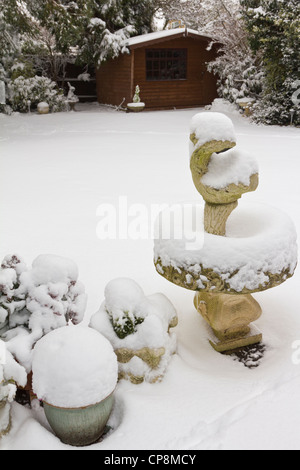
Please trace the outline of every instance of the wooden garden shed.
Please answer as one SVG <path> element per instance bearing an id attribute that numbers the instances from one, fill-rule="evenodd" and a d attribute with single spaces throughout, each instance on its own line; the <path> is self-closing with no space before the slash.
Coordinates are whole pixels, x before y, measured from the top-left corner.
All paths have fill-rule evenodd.
<path id="1" fill-rule="evenodd" d="M 217 46 L 209 47 L 212 39 L 188 28 L 179 28 L 151 33 L 130 38 L 124 44 L 129 52 L 125 52 L 115 59 L 106 61 L 98 69 L 96 73 L 97 85 L 97 98 L 99 103 L 119 106 L 123 101 L 123 106 L 132 101 L 136 85 L 140 85 L 140 98 L 146 105 L 146 109 L 164 109 L 194 107 L 210 104 L 217 96 L 217 81 L 215 76 L 207 71 L 206 64 L 217 56 Z"/>

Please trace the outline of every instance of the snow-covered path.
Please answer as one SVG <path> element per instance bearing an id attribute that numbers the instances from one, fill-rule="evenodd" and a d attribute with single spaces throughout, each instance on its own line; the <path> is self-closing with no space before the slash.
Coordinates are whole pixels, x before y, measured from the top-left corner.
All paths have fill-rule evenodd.
<path id="1" fill-rule="evenodd" d="M 298 433 L 300 422 L 300 368 L 294 342 L 300 339 L 300 314 L 299 269 L 292 279 L 278 287 L 255 295 L 263 310 L 263 316 L 255 323 L 263 333 L 267 349 L 260 366 L 252 371 L 227 356 L 218 355 L 208 344 L 206 326 L 193 307 L 193 293 L 170 284 L 156 273 L 153 263 L 153 239 L 133 240 L 128 239 L 102 240 L 97 237 L 98 207 L 105 203 L 119 207 L 121 195 L 128 204 L 142 204 L 150 210 L 152 204 L 166 204 L 198 202 L 200 197 L 193 186 L 188 162 L 188 139 L 190 118 L 200 109 L 125 114 L 91 104 L 78 106 L 79 112 L 38 115 L 0 116 L 0 193 L 1 259 L 8 253 L 17 252 L 30 264 L 39 253 L 52 253 L 72 258 L 79 266 L 79 278 L 84 283 L 88 297 L 85 324 L 103 301 L 104 286 L 112 279 L 121 276 L 134 278 L 147 294 L 162 292 L 167 295 L 178 311 L 179 323 L 177 327 L 178 349 L 162 383 L 135 385 L 123 381 L 119 383 L 116 394 L 116 404 L 112 419 L 114 431 L 101 442 L 88 448 L 97 449 L 300 449 Z M 229 113 L 236 127 L 238 144 L 257 157 L 260 169 L 260 184 L 257 191 L 243 196 L 243 200 L 264 203 L 277 207 L 290 215 L 300 234 L 300 212 L 299 159 L 300 129 L 256 126 L 236 113 Z M 13 404 L 13 429 L 0 443 L 0 449 L 70 449 L 54 436 L 46 423 L 42 408 L 29 409 Z"/>

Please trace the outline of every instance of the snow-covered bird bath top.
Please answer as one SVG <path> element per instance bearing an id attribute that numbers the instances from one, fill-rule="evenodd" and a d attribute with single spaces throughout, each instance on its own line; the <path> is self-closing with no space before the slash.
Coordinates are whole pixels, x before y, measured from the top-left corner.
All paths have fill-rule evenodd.
<path id="1" fill-rule="evenodd" d="M 229 118 L 220 113 L 199 113 L 192 119 L 190 141 L 190 165 L 194 184 L 205 200 L 205 208 L 197 206 L 198 225 L 204 229 L 203 246 L 195 250 L 186 249 L 189 240 L 183 239 L 167 239 L 159 238 L 155 240 L 155 263 L 157 271 L 169 280 L 188 289 L 236 294 L 255 292 L 274 287 L 293 275 L 297 262 L 297 253 L 296 232 L 293 223 L 288 216 L 275 208 L 261 204 L 245 204 L 232 212 L 237 206 L 237 200 L 246 192 L 255 190 L 258 184 L 258 165 L 255 158 L 236 147 L 236 139 L 233 124 Z M 185 227 L 184 233 L 192 232 Z"/>
<path id="2" fill-rule="evenodd" d="M 194 116 L 191 122 L 190 135 L 190 167 L 194 185 L 205 201 L 205 206 L 195 206 L 194 218 L 184 218 L 184 228 L 181 238 L 173 236 L 169 238 L 158 235 L 166 232 L 160 228 L 155 239 L 154 260 L 157 272 L 170 281 L 182 287 L 196 291 L 195 305 L 216 333 L 209 314 L 209 304 L 216 295 L 223 295 L 221 303 L 230 305 L 230 322 L 221 326 L 218 337 L 224 339 L 230 330 L 236 331 L 232 309 L 233 302 L 242 304 L 234 307 L 239 319 L 244 315 L 245 304 L 252 304 L 248 314 L 248 323 L 258 318 L 261 312 L 259 305 L 249 294 L 277 286 L 292 276 L 297 264 L 297 238 L 294 224 L 286 214 L 272 207 L 261 204 L 252 204 L 244 203 L 238 207 L 237 201 L 244 193 L 255 190 L 258 185 L 258 165 L 255 158 L 236 147 L 236 137 L 232 121 L 223 114 L 202 112 Z M 191 249 L 190 240 L 184 235 L 192 233 L 196 217 L 197 229 L 202 231 L 201 243 Z M 224 323 L 224 314 L 220 313 L 219 320 Z M 211 310 L 211 315 L 215 315 L 216 305 Z M 167 216 L 159 220 L 171 220 Z"/>

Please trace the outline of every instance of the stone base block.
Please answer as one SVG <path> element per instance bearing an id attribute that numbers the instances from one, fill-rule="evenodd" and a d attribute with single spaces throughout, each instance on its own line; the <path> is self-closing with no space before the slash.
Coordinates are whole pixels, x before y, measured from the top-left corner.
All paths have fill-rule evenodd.
<path id="1" fill-rule="evenodd" d="M 221 340 L 217 338 L 214 334 L 212 330 L 210 330 L 209 338 L 208 338 L 211 345 L 217 352 L 223 353 L 237 349 L 243 347 L 251 345 L 258 343 L 262 341 L 262 333 L 258 329 L 258 328 L 251 324 L 249 333 L 243 337 L 233 339 Z"/>
<path id="2" fill-rule="evenodd" d="M 194 304 L 197 310 L 202 316 L 210 327 L 212 337 L 210 343 L 216 351 L 223 352 L 251 345 L 262 341 L 262 335 L 251 323 L 259 318 L 261 314 L 261 308 L 257 301 L 249 294 L 242 295 L 218 294 L 203 292 L 199 292 L 195 295 Z"/>

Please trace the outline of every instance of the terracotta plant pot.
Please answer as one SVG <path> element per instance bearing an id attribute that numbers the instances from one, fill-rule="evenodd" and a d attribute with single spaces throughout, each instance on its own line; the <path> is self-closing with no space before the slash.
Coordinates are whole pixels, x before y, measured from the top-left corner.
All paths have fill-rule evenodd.
<path id="1" fill-rule="evenodd" d="M 113 392 L 107 398 L 96 404 L 85 407 L 77 408 L 63 408 L 54 406 L 45 402 L 43 404 L 46 417 L 52 429 L 60 440 L 66 444 L 74 446 L 87 446 L 96 442 L 102 436 L 107 422 L 111 413 L 114 401 Z"/>

